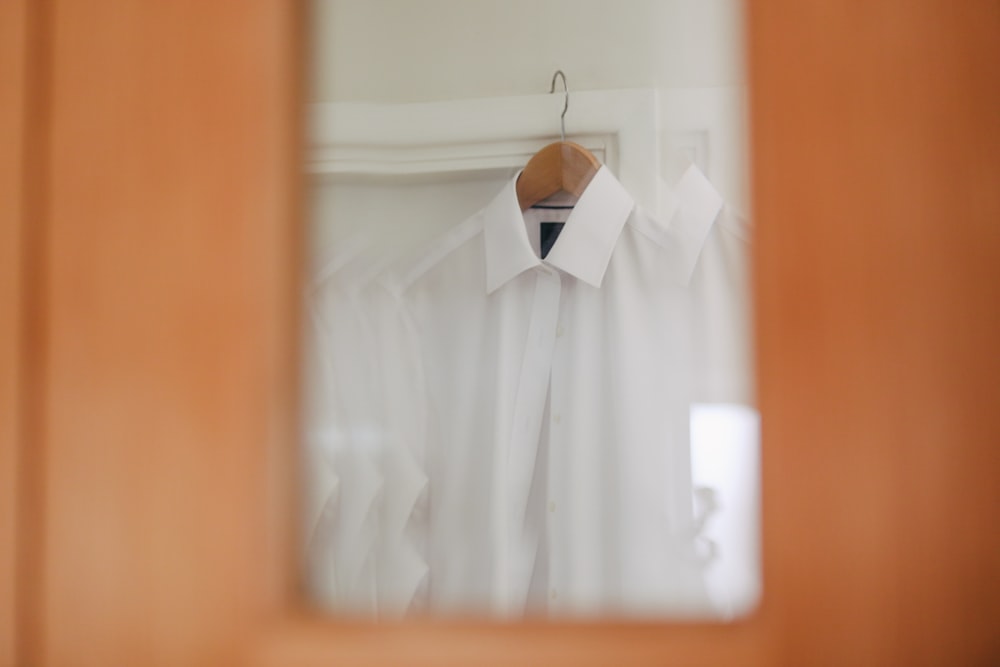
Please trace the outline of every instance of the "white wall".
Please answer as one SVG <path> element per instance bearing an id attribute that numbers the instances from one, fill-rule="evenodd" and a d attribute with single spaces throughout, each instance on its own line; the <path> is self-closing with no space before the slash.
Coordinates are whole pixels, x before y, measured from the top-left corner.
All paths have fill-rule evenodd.
<path id="1" fill-rule="evenodd" d="M 717 188 L 739 210 L 747 211 L 743 48 L 741 3 L 737 0 L 314 0 L 310 22 L 312 38 L 310 84 L 313 102 L 354 101 L 394 103 L 546 93 L 554 70 L 565 70 L 571 90 L 598 90 L 622 88 L 656 88 L 666 93 L 675 88 L 724 88 L 733 91 L 710 112 L 725 118 L 724 127 L 713 140 L 725 143 L 725 157 L 707 170 Z M 664 140 L 664 164 L 672 163 L 672 146 Z M 663 126 L 668 129 L 672 110 L 663 107 Z M 572 132 L 572 109 L 567 117 L 568 131 Z"/>
<path id="2" fill-rule="evenodd" d="M 318 101 L 398 102 L 530 94 L 546 91 L 553 70 L 566 70 L 571 87 L 583 90 L 638 87 L 701 87 L 743 84 L 742 19 L 736 0 L 316 0 L 312 19 L 313 45 L 313 97 Z"/>

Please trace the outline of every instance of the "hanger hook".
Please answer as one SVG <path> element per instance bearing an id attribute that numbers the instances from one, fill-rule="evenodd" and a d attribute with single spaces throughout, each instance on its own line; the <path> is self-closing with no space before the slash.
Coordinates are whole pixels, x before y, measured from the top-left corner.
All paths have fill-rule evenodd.
<path id="1" fill-rule="evenodd" d="M 568 85 L 565 74 L 562 70 L 557 70 L 553 76 L 551 84 L 550 94 L 555 93 L 556 87 L 556 82 L 557 78 L 561 77 L 563 82 L 565 102 L 564 103 L 564 108 L 561 115 L 561 141 L 565 142 L 566 138 L 565 131 L 565 117 L 568 110 L 569 98 L 569 94 Z"/>

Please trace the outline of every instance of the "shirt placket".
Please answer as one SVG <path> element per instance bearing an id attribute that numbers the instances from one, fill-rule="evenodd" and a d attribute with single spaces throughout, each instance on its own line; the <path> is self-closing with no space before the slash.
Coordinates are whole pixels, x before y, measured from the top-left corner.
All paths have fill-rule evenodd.
<path id="1" fill-rule="evenodd" d="M 546 495 L 544 507 L 547 545 L 547 605 L 550 612 L 564 608 L 567 599 L 564 562 L 567 557 L 564 532 L 568 530 L 565 481 L 567 458 L 573 455 L 568 451 L 567 432 L 571 390 L 569 386 L 569 354 L 566 310 L 572 298 L 572 284 L 564 288 L 555 331 L 551 370 L 549 382 L 548 421 L 547 428 L 548 478 L 545 485 Z M 564 275 L 563 280 L 572 280 Z"/>
<path id="2" fill-rule="evenodd" d="M 507 607 L 511 613 L 519 613 L 523 610 L 538 544 L 538 536 L 526 535 L 525 521 L 530 490 L 535 469 L 552 365 L 552 360 L 560 307 L 561 283 L 558 271 L 544 265 L 535 269 L 536 279 L 524 355 L 515 399 L 512 435 L 507 462 L 507 508 L 506 543 L 509 572 L 504 588 L 507 596 Z"/>

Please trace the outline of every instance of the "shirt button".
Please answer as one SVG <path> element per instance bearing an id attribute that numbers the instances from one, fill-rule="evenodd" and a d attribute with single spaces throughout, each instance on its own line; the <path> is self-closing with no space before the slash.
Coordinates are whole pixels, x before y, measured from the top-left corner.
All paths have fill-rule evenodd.
<path id="1" fill-rule="evenodd" d="M 556 334 L 556 338 L 561 337 L 563 336 L 565 332 L 564 327 L 560 325 L 560 326 L 557 327 Z"/>
<path id="2" fill-rule="evenodd" d="M 551 589 L 553 590 L 550 590 L 550 599 L 552 600 L 556 600 L 558 596 L 557 592 L 555 589 Z"/>
<path id="3" fill-rule="evenodd" d="M 556 510 L 556 505 L 555 501 L 550 501 L 549 505 L 549 509 L 550 513 L 554 513 Z"/>
<path id="4" fill-rule="evenodd" d="M 561 421 L 561 416 L 559 413 L 555 413 L 557 414 L 554 414 L 553 419 L 554 423 L 559 424 Z"/>

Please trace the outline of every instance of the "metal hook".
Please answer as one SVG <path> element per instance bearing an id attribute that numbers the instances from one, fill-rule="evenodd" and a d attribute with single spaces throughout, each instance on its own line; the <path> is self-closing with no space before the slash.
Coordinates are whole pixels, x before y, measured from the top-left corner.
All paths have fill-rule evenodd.
<path id="1" fill-rule="evenodd" d="M 551 85 L 550 94 L 555 93 L 556 85 L 556 80 L 558 77 L 562 77 L 565 99 L 564 108 L 561 115 L 561 141 L 565 142 L 566 138 L 565 131 L 565 117 L 568 110 L 569 96 L 568 86 L 565 74 L 562 70 L 557 70 L 553 76 Z"/>

